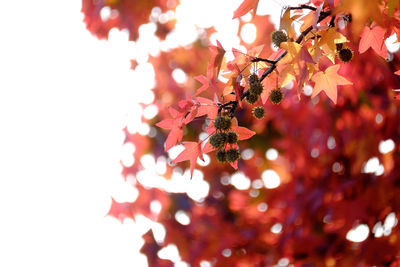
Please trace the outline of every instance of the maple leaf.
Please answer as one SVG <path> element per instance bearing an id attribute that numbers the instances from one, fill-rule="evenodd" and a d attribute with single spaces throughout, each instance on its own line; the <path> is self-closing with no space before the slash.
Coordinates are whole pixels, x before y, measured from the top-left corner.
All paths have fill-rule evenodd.
<path id="1" fill-rule="evenodd" d="M 278 77 L 277 73 L 274 71 L 263 80 L 262 82 L 264 89 L 261 95 L 261 100 L 264 105 L 269 98 L 269 95 L 272 89 L 274 89 L 277 87 Z"/>
<path id="2" fill-rule="evenodd" d="M 337 102 L 337 85 L 350 85 L 354 84 L 338 74 L 337 73 L 341 65 L 337 64 L 338 65 L 333 65 L 327 68 L 324 72 L 321 71 L 313 75 L 312 79 L 315 83 L 314 89 L 312 93 L 312 97 L 314 97 L 320 93 L 321 91 L 325 91 L 328 97 L 336 104 Z"/>
<path id="3" fill-rule="evenodd" d="M 132 203 L 126 202 L 121 203 L 117 202 L 114 198 L 111 198 L 111 205 L 110 209 L 107 214 L 107 216 L 111 216 L 119 220 L 120 220 L 121 224 L 123 222 L 125 218 L 129 218 L 134 219 L 134 211 Z"/>
<path id="4" fill-rule="evenodd" d="M 322 2 L 315 12 L 311 12 L 305 16 L 302 20 L 304 23 L 301 25 L 300 30 L 302 32 L 306 30 L 309 26 L 312 26 L 314 30 L 315 29 L 319 28 L 317 26 L 318 22 L 323 6 L 324 2 L 323 4 Z"/>
<path id="5" fill-rule="evenodd" d="M 185 146 L 185 149 L 171 162 L 176 163 L 188 160 L 190 161 L 190 172 L 192 177 L 197 158 L 199 158 L 204 161 L 203 154 L 201 146 L 201 141 L 197 142 L 186 142 L 182 144 Z"/>
<path id="6" fill-rule="evenodd" d="M 281 48 L 287 51 L 287 53 L 285 57 L 277 63 L 277 66 L 281 65 L 288 64 L 295 62 L 297 62 L 299 58 L 299 53 L 301 49 L 302 46 L 299 44 L 295 42 L 282 42 L 280 45 Z"/>
<path id="7" fill-rule="evenodd" d="M 374 24 L 372 27 L 365 26 L 363 31 L 361 37 L 359 44 L 359 52 L 360 54 L 365 52 L 366 51 L 370 48 L 371 48 L 379 55 L 384 58 L 388 57 L 387 56 L 387 50 L 385 42 L 384 44 L 386 30 L 381 27 Z"/>
<path id="8" fill-rule="evenodd" d="M 338 30 L 334 27 L 320 32 L 321 36 L 321 38 L 319 42 L 320 47 L 322 48 L 326 55 L 332 62 L 333 63 L 335 62 L 336 48 L 336 44 L 339 43 L 343 43 L 348 42 L 347 38 L 343 35 L 337 31 Z"/>
<path id="9" fill-rule="evenodd" d="M 213 119 L 217 116 L 218 112 L 218 106 L 216 102 L 211 100 L 207 98 L 199 97 L 196 98 L 196 99 L 200 104 L 198 108 L 197 114 L 197 118 L 198 117 L 206 115 L 211 119 Z"/>
<path id="10" fill-rule="evenodd" d="M 178 111 L 170 107 L 169 110 L 170 113 L 174 119 L 165 119 L 157 123 L 156 126 L 160 127 L 161 128 L 171 130 L 167 137 L 165 145 L 165 151 L 167 151 L 179 142 L 183 141 L 182 140 L 184 129 L 183 114 Z"/>
<path id="11" fill-rule="evenodd" d="M 238 126 L 238 122 L 236 118 L 233 118 L 232 121 L 232 125 L 231 127 L 232 131 L 236 132 L 238 136 L 238 140 L 245 140 L 251 138 L 254 134 L 255 136 L 255 132 L 248 129 L 249 128 Z"/>
<path id="12" fill-rule="evenodd" d="M 293 21 L 301 15 L 290 16 L 290 10 L 291 9 L 287 8 L 281 18 L 280 23 L 280 29 L 282 29 L 286 31 L 289 37 L 294 38 L 296 37 L 296 35 L 295 31 L 291 25 L 292 25 Z"/>
<path id="13" fill-rule="evenodd" d="M 233 19 L 238 18 L 244 15 L 253 9 L 254 10 L 254 14 L 256 14 L 258 4 L 259 0 L 244 0 L 240 5 L 234 12 Z"/>
<path id="14" fill-rule="evenodd" d="M 307 63 L 311 64 L 315 64 L 314 60 L 307 49 L 303 46 L 295 42 L 282 42 L 281 47 L 287 51 L 287 55 L 276 65 L 286 64 L 288 65 L 281 70 L 281 86 L 284 86 L 295 78 L 297 79 L 298 83 L 297 92 L 298 90 L 298 96 L 300 99 L 300 94 L 305 82 L 309 75 L 308 67 Z M 288 64 L 292 62 L 294 64 Z"/>
<path id="15" fill-rule="evenodd" d="M 203 85 L 199 88 L 198 88 L 195 94 L 195 96 L 196 96 L 205 91 L 210 87 L 210 81 L 207 77 L 203 75 L 200 75 L 193 78 L 195 79 L 201 83 Z"/>
<path id="16" fill-rule="evenodd" d="M 358 36 L 363 28 L 368 19 L 372 19 L 379 24 L 382 24 L 382 14 L 380 6 L 381 0 L 342 0 L 338 6 L 334 9 L 334 14 L 342 13 L 351 14 L 352 18 L 352 23 L 351 23 L 353 34 L 356 36 Z"/>
<path id="17" fill-rule="evenodd" d="M 209 48 L 211 52 L 211 58 L 207 68 L 207 76 L 210 80 L 215 81 L 218 77 L 222 62 L 224 57 L 225 51 L 219 41 L 217 39 L 217 46 L 215 46 L 211 45 Z"/>

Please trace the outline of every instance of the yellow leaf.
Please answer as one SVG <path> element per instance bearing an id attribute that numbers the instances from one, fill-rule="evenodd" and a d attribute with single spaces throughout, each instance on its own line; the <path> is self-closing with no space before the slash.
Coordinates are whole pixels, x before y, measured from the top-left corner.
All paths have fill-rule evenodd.
<path id="1" fill-rule="evenodd" d="M 282 29 L 286 31 L 289 37 L 293 38 L 297 37 L 296 36 L 295 32 L 291 25 L 293 21 L 293 20 L 290 16 L 290 9 L 286 9 L 284 13 L 281 18 L 280 23 L 280 29 Z"/>
<path id="2" fill-rule="evenodd" d="M 343 43 L 348 42 L 347 38 L 343 35 L 337 31 L 335 27 L 324 30 L 320 32 L 321 38 L 319 44 L 320 46 L 323 50 L 328 58 L 334 63 L 336 51 L 336 44 L 339 43 Z"/>
<path id="3" fill-rule="evenodd" d="M 288 52 L 286 56 L 279 61 L 277 65 L 281 65 L 297 62 L 299 58 L 299 54 L 302 46 L 299 44 L 295 42 L 282 42 L 280 46 L 280 47 Z"/>

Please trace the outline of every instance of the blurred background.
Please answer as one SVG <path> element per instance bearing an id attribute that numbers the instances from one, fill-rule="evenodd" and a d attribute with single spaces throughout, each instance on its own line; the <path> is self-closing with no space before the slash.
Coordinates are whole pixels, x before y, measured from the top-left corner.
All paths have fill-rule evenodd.
<path id="1" fill-rule="evenodd" d="M 238 0 L 204 1 L 187 0 L 175 1 L 151 1 L 151 12 L 142 19 L 138 8 L 134 19 L 117 21 L 121 11 L 107 7 L 96 10 L 99 1 L 75 1 L 3 1 L 0 19 L 0 251 L 0 266 L 147 266 L 149 260 L 139 251 L 146 242 L 142 235 L 151 230 L 158 244 L 162 245 L 166 234 L 164 225 L 155 222 L 162 211 L 162 197 L 150 197 L 142 201 L 147 204 L 150 216 L 144 216 L 139 203 L 138 214 L 124 214 L 120 207 L 111 209 L 115 203 L 134 203 L 144 189 L 160 189 L 164 192 L 183 194 L 191 201 L 201 204 L 210 192 L 210 178 L 197 169 L 191 181 L 187 170 L 170 167 L 166 153 L 162 152 L 163 140 L 152 146 L 146 143 L 147 138 L 164 139 L 153 124 L 160 120 L 157 111 L 175 103 L 182 95 L 184 85 L 195 90 L 196 84 L 192 77 L 204 73 L 207 62 L 208 45 L 219 40 L 227 51 L 235 47 L 245 52 L 264 37 L 256 31 L 270 32 L 278 26 L 282 8 L 286 3 L 282 0 L 260 0 L 255 25 L 251 21 L 250 14 L 232 21 L 232 14 L 242 1 Z M 250 178 L 239 172 L 229 178 L 226 173 L 217 179 L 219 183 L 232 186 L 236 190 L 274 189 L 281 184 L 280 172 L 269 165 L 258 179 Z M 157 255 L 173 262 L 177 266 L 188 266 L 181 259 L 175 244 Z M 261 153 L 263 160 L 273 161 L 278 158 L 278 150 L 268 144 Z M 188 212 L 178 207 L 173 216 L 180 225 L 188 225 L 190 221 Z M 383 168 L 378 159 L 373 160 L 364 168 L 366 173 L 379 173 Z M 386 142 L 378 148 L 383 153 L 388 153 L 395 148 L 394 141 L 385 135 Z M 250 147 L 243 150 L 242 158 L 249 160 L 257 153 Z M 381 222 L 390 214 L 390 220 L 385 227 L 391 229 L 397 222 L 397 218 L 387 212 Z M 283 226 L 275 221 L 270 228 L 272 233 L 279 233 Z M 366 225 L 358 229 L 362 236 L 350 238 L 366 240 Z M 178 146 L 168 153 L 173 159 L 183 148 Z M 256 205 L 259 211 L 265 211 L 269 205 L 262 201 Z M 137 22 L 137 31 L 130 31 L 123 27 Z M 310 148 L 313 158 L 318 157 L 319 149 Z M 230 257 L 231 250 L 223 249 L 223 257 Z M 134 5 L 146 7 L 146 1 L 137 1 Z M 328 146 L 336 147 L 335 139 L 330 139 Z M 168 64 L 171 73 L 165 72 L 161 70 Z M 167 53 L 172 50 L 182 50 L 174 55 Z M 202 261 L 202 267 L 209 266 L 209 261 Z M 290 1 L 291 5 L 307 1 Z M 268 45 L 266 53 L 275 50 Z M 399 47 L 395 45 L 389 49 L 393 52 Z M 210 163 L 210 158 L 206 157 L 205 167 Z M 163 89 L 158 88 L 161 78 Z"/>

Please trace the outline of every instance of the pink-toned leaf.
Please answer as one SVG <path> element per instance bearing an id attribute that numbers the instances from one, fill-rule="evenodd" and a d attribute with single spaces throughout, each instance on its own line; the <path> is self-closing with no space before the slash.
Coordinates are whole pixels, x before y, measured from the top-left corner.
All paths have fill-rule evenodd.
<path id="1" fill-rule="evenodd" d="M 236 118 L 233 118 L 232 121 L 232 128 L 231 126 L 232 131 L 235 131 L 238 135 L 238 140 L 245 140 L 251 138 L 254 134 L 255 136 L 255 132 L 250 130 L 249 129 L 244 127 L 238 126 L 238 123 Z"/>
<path id="2" fill-rule="evenodd" d="M 168 135 L 165 146 L 165 151 L 167 151 L 177 144 L 178 143 L 182 141 L 183 134 L 184 130 L 183 131 L 183 126 L 179 127 L 179 126 L 175 121 L 175 123 L 173 126 L 173 127 Z"/>
<path id="3" fill-rule="evenodd" d="M 211 119 L 213 119 L 217 116 L 218 112 L 218 108 L 217 104 L 213 101 L 209 99 L 201 97 L 196 97 L 197 101 L 199 101 L 199 105 L 198 109 L 197 116 L 198 117 L 206 115 Z"/>
<path id="4" fill-rule="evenodd" d="M 168 130 L 172 129 L 175 121 L 174 119 L 165 119 L 161 121 L 156 124 L 156 126 L 157 126 L 163 129 L 170 129 Z"/>
<path id="5" fill-rule="evenodd" d="M 208 139 L 203 148 L 203 153 L 208 153 L 214 151 L 215 149 L 209 142 L 209 141 Z"/>
<path id="6" fill-rule="evenodd" d="M 210 83 L 208 79 L 208 78 L 203 75 L 200 75 L 193 78 L 195 79 L 201 83 L 203 85 L 196 91 L 195 96 L 196 96 L 210 88 Z"/>
<path id="7" fill-rule="evenodd" d="M 233 19 L 238 18 L 246 14 L 251 10 L 254 9 L 254 15 L 256 12 L 259 0 L 244 0 L 241 4 L 234 12 Z"/>
<path id="8" fill-rule="evenodd" d="M 379 55 L 384 58 L 387 58 L 387 48 L 384 42 L 386 30 L 384 28 L 375 25 L 371 28 L 367 26 L 364 27 L 359 44 L 359 53 L 363 53 L 369 49 L 370 48 L 371 48 Z"/>
<path id="9" fill-rule="evenodd" d="M 225 51 L 219 41 L 217 39 L 217 46 L 210 46 L 209 48 L 211 51 L 211 58 L 207 68 L 207 78 L 211 80 L 211 81 L 215 81 L 217 80 L 221 65 L 224 57 Z"/>
<path id="10" fill-rule="evenodd" d="M 203 154 L 201 147 L 201 142 L 184 142 L 185 150 L 180 153 L 180 154 L 171 162 L 176 163 L 188 160 L 190 161 L 190 167 L 191 177 L 193 174 L 194 169 L 197 159 L 198 158 L 199 158 L 204 161 Z"/>

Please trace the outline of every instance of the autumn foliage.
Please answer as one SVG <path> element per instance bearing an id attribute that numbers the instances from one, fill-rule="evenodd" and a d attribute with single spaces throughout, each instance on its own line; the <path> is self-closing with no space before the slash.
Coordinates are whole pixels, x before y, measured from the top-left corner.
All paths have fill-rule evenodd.
<path id="1" fill-rule="evenodd" d="M 121 220 L 142 215 L 165 226 L 166 234 L 164 240 L 156 240 L 151 229 L 144 237 L 145 243 L 141 251 L 147 255 L 149 266 L 173 266 L 172 261 L 160 258 L 157 253 L 170 243 L 177 246 L 181 260 L 193 266 L 278 266 L 400 266 L 400 232 L 395 219 L 391 226 L 382 226 L 387 219 L 400 217 L 400 101 L 397 95 L 400 84 L 400 53 L 388 51 L 385 40 L 392 35 L 400 36 L 400 8 L 398 0 L 313 0 L 303 5 L 282 7 L 279 29 L 275 29 L 267 16 L 256 15 L 259 0 L 245 0 L 233 11 L 233 19 L 239 20 L 239 31 L 247 23 L 243 18 L 249 11 L 257 31 L 255 41 L 249 44 L 241 41 L 242 48 L 225 48 L 223 41 L 211 43 L 210 37 L 216 30 L 208 27 L 191 46 L 172 48 L 148 59 L 155 71 L 154 103 L 159 109 L 158 115 L 151 120 L 141 119 L 152 127 L 156 134 L 145 136 L 125 130 L 127 143 L 134 143 L 136 162 L 123 168 L 123 175 L 132 179 L 140 194 L 134 203 L 120 203 L 113 201 L 109 214 Z M 130 0 L 96 1 L 83 0 L 83 11 L 88 29 L 100 38 L 105 38 L 112 27 L 129 30 L 131 40 L 137 40 L 139 24 L 149 23 L 153 7 L 157 6 L 163 13 L 177 9 L 179 1 L 134 1 Z M 206 186 L 207 194 L 197 199 L 184 190 L 180 191 L 167 186 L 178 179 L 200 190 Z M 152 154 L 157 162 L 168 162 L 162 174 L 146 170 L 139 159 L 146 154 Z M 159 40 L 164 40 L 174 31 L 175 19 L 161 23 L 153 18 Z M 171 77 L 176 68 L 182 69 L 189 78 L 182 84 Z M 369 230 L 359 242 L 350 237 L 360 225 Z M 100 12 L 106 6 L 115 12 L 107 20 L 101 19 Z M 191 223 L 181 223 L 175 217 L 184 211 Z M 168 158 L 168 152 L 177 148 L 180 152 L 173 158 Z M 162 204 L 159 211 L 149 208 L 154 201 Z M 277 177 L 277 185 L 268 183 Z M 384 144 L 392 144 L 388 150 Z"/>

